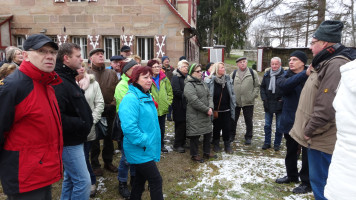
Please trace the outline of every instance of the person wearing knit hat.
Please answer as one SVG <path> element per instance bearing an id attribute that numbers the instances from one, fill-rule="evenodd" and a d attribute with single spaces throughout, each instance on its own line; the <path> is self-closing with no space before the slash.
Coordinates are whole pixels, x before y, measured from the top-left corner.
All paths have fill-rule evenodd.
<path id="1" fill-rule="evenodd" d="M 204 81 L 206 77 L 209 77 L 214 70 L 211 66 L 213 66 L 214 63 L 213 62 L 209 62 L 206 67 L 205 69 L 206 71 L 202 74 L 202 78 Z"/>
<path id="2" fill-rule="evenodd" d="M 124 60 L 122 71 L 121 80 L 117 86 L 116 85 L 114 97 L 116 102 L 116 113 L 118 113 L 120 104 L 124 96 L 125 96 L 129 89 L 129 83 L 128 83 L 131 78 L 131 77 L 133 70 L 139 66 L 135 60 L 130 58 L 128 58 Z M 122 156 L 121 157 L 118 168 L 118 178 L 117 176 L 119 183 L 119 194 L 125 199 L 130 197 L 130 191 L 127 184 L 128 178 L 128 172 L 130 169 L 131 181 L 133 181 L 136 174 L 136 171 L 134 165 L 130 165 L 126 160 L 124 149 L 122 147 L 121 152 Z M 119 146 L 123 147 L 123 141 L 124 140 L 118 141 L 122 144 Z"/>
<path id="3" fill-rule="evenodd" d="M 292 190 L 293 193 L 302 194 L 310 192 L 311 188 L 309 177 L 308 158 L 307 148 L 302 146 L 302 163 L 299 173 L 298 170 L 298 153 L 300 149 L 298 142 L 291 137 L 289 133 L 294 123 L 295 118 L 295 114 L 303 87 L 308 77 L 306 74 L 307 66 L 306 67 L 307 59 L 307 55 L 303 52 L 298 50 L 290 53 L 289 66 L 289 70 L 283 75 L 278 78 L 277 85 L 283 94 L 282 98 L 283 102 L 282 112 L 280 118 L 280 123 L 279 130 L 283 134 L 286 141 L 286 154 L 285 158 L 286 176 L 276 179 L 275 183 L 282 184 L 288 184 L 292 182 L 298 183 L 300 177 L 301 184 Z"/>
<path id="4" fill-rule="evenodd" d="M 125 45 L 124 44 L 120 50 L 120 55 L 126 58 L 129 58 L 127 57 L 131 56 L 131 50 L 129 46 Z"/>
<path id="5" fill-rule="evenodd" d="M 297 141 L 301 145 L 308 148 L 308 161 L 310 181 L 313 192 L 316 199 L 326 199 L 324 195 L 324 190 L 328 175 L 330 164 L 336 141 L 336 136 L 335 111 L 332 105 L 337 91 L 341 76 L 340 71 L 341 66 L 353 59 L 350 55 L 351 49 L 346 47 L 340 43 L 341 39 L 341 32 L 343 27 L 343 23 L 339 21 L 329 21 L 322 22 L 314 34 L 310 44 L 310 48 L 314 57 L 311 65 L 306 72 L 309 77 L 305 84 L 301 93 L 293 127 L 289 133 L 291 137 Z"/>
<path id="6" fill-rule="evenodd" d="M 189 67 L 188 71 L 188 75 L 185 81 L 184 94 L 187 103 L 186 108 L 186 128 L 187 126 L 186 134 L 190 141 L 190 154 L 192 160 L 200 163 L 205 162 L 203 158 L 199 156 L 198 145 L 199 147 L 199 139 L 202 134 L 203 136 L 203 155 L 206 159 L 215 158 L 217 156 L 210 153 L 210 142 L 212 135 L 212 117 L 214 104 L 207 85 L 203 82 L 201 77 L 202 69 L 200 64 L 194 63 Z"/>

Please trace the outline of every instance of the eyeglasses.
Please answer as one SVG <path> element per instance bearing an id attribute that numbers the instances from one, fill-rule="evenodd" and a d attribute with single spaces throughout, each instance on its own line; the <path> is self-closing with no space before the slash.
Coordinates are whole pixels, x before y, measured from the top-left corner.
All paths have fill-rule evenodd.
<path id="1" fill-rule="evenodd" d="M 43 49 L 40 49 L 36 50 L 28 50 L 31 51 L 35 51 L 40 54 L 44 56 L 48 54 L 48 53 L 52 55 L 52 56 L 56 56 L 58 53 L 58 51 L 54 50 L 47 50 Z"/>
<path id="2" fill-rule="evenodd" d="M 318 40 L 310 42 L 310 44 L 312 47 L 315 43 L 319 41 L 320 40 Z"/>
<path id="3" fill-rule="evenodd" d="M 195 71 L 193 72 L 200 73 L 202 72 L 202 70 L 197 70 L 199 71 Z"/>

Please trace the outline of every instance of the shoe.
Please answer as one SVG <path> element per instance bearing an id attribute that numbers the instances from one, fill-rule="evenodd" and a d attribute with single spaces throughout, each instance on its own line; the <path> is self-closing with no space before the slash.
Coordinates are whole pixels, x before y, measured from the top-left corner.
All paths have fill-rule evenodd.
<path id="1" fill-rule="evenodd" d="M 204 159 L 216 159 L 217 157 L 218 156 L 211 153 L 207 154 L 209 153 L 204 153 L 203 156 Z"/>
<path id="2" fill-rule="evenodd" d="M 168 149 L 167 151 L 166 147 L 162 146 L 164 147 L 161 147 L 161 151 L 164 153 L 168 153 Z"/>
<path id="3" fill-rule="evenodd" d="M 96 193 L 96 186 L 94 183 L 92 186 L 91 184 L 90 197 L 95 197 Z"/>
<path id="4" fill-rule="evenodd" d="M 245 141 L 245 145 L 251 145 L 251 139 L 246 139 Z"/>
<path id="5" fill-rule="evenodd" d="M 200 163 L 203 163 L 205 161 L 203 159 L 198 156 L 193 156 L 192 155 L 191 160 L 196 161 Z"/>
<path id="6" fill-rule="evenodd" d="M 105 169 L 111 172 L 116 173 L 118 172 L 118 170 L 115 166 L 114 167 L 112 163 L 105 163 L 104 166 Z"/>
<path id="7" fill-rule="evenodd" d="M 235 136 L 231 136 L 229 139 L 230 143 L 234 142 L 235 140 Z"/>
<path id="8" fill-rule="evenodd" d="M 219 142 L 219 140 L 214 140 L 213 143 L 213 150 L 215 153 L 219 153 L 221 150 Z"/>
<path id="9" fill-rule="evenodd" d="M 274 151 L 279 151 L 280 150 L 280 146 L 274 146 Z"/>
<path id="10" fill-rule="evenodd" d="M 95 168 L 97 169 L 93 169 L 93 174 L 94 172 L 95 176 L 103 176 L 103 172 L 101 168 Z"/>
<path id="11" fill-rule="evenodd" d="M 119 180 L 119 193 L 124 199 L 125 197 L 125 199 L 130 197 L 130 191 L 127 186 L 127 182 L 120 182 Z"/>
<path id="12" fill-rule="evenodd" d="M 275 182 L 279 184 L 283 184 L 292 183 L 290 182 L 298 183 L 299 181 L 299 179 L 297 178 L 290 178 L 287 176 L 283 177 L 278 179 L 277 178 Z"/>
<path id="13" fill-rule="evenodd" d="M 307 185 L 303 183 L 300 184 L 300 185 L 292 190 L 293 193 L 298 194 L 304 194 L 312 191 L 312 189 L 310 185 Z"/>
<path id="14" fill-rule="evenodd" d="M 272 145 L 268 144 L 265 143 L 262 147 L 263 150 L 267 150 L 268 149 L 272 147 L 270 146 Z"/>
<path id="15" fill-rule="evenodd" d="M 233 153 L 233 150 L 232 150 L 230 141 L 224 141 L 224 148 L 226 153 L 231 154 Z"/>
<path id="16" fill-rule="evenodd" d="M 176 147 L 178 148 L 173 148 L 173 150 L 179 153 L 185 153 L 185 149 L 182 147 Z"/>

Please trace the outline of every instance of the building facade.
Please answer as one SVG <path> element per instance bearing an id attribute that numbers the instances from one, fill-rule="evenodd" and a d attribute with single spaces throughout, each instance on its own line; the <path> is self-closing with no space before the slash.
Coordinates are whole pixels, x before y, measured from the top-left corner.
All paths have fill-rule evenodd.
<path id="1" fill-rule="evenodd" d="M 82 48 L 82 54 L 84 59 L 86 59 L 90 50 L 94 48 L 105 48 L 105 58 L 108 60 L 111 56 L 120 54 L 120 48 L 124 45 L 130 46 L 132 53 L 140 56 L 144 63 L 153 58 L 165 56 L 170 57 L 171 63 L 174 67 L 182 55 L 186 56 L 189 61 L 195 62 L 199 62 L 199 48 L 196 33 L 197 6 L 200 0 L 16 0 L 10 1 L 4 0 L 0 0 L 0 23 L 1 29 L 0 42 L 0 51 L 3 52 L 6 47 L 10 45 L 22 48 L 23 42 L 29 35 L 41 33 L 50 37 L 59 44 L 67 42 L 71 42 L 79 44 Z M 1 25 L 1 19 L 5 22 Z"/>

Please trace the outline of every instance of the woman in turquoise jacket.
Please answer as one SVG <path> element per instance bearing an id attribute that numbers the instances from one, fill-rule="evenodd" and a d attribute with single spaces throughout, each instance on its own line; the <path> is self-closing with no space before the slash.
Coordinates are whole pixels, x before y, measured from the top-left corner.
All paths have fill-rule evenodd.
<path id="1" fill-rule="evenodd" d="M 152 78 L 153 83 L 151 89 L 151 93 L 154 99 L 158 104 L 158 108 L 157 108 L 159 124 L 161 129 L 161 151 L 165 153 L 169 151 L 165 148 L 164 144 L 165 124 L 166 116 L 168 113 L 169 106 L 172 104 L 173 98 L 173 93 L 171 84 L 169 80 L 161 69 L 161 67 L 158 61 L 153 59 L 148 61 L 147 66 L 152 68 L 153 75 Z"/>
<path id="2" fill-rule="evenodd" d="M 141 199 L 144 185 L 146 180 L 149 182 L 151 199 L 155 199 L 159 200 L 163 199 L 162 186 L 162 178 L 155 162 L 160 161 L 161 143 L 161 136 L 156 107 L 152 97 L 149 93 L 152 83 L 152 71 L 150 67 L 138 67 L 133 70 L 131 78 L 129 81 L 129 90 L 122 100 L 119 109 L 119 115 L 121 122 L 121 126 L 124 134 L 123 145 L 127 161 L 136 167 L 136 175 L 131 193 L 130 199 Z"/>

